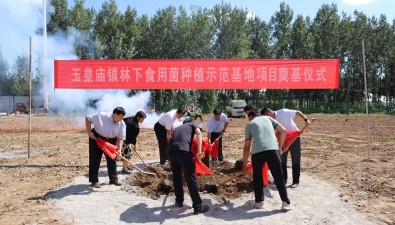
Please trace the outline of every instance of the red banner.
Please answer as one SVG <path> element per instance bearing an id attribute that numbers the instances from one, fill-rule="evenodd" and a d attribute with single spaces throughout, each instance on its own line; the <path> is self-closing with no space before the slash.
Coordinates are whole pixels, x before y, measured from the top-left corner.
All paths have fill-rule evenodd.
<path id="1" fill-rule="evenodd" d="M 54 64 L 55 76 L 55 88 L 72 89 L 334 89 L 339 88 L 339 71 L 340 61 L 336 59 L 292 60 L 245 59 L 231 60 L 233 59 L 219 60 L 204 59 L 198 60 L 190 60 L 172 59 L 170 60 L 55 60 Z"/>

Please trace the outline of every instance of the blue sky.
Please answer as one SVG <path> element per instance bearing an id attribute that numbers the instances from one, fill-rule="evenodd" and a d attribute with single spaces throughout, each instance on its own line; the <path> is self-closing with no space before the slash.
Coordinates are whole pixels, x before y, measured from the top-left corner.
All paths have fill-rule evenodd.
<path id="1" fill-rule="evenodd" d="M 43 0 L 0 0 L 0 27 L 2 35 L 0 35 L 0 46 L 3 57 L 12 66 L 17 56 L 22 54 L 29 55 L 29 37 L 33 36 L 33 62 L 36 61 L 38 49 L 40 48 L 42 42 L 42 38 L 35 35 L 34 31 L 43 24 L 43 20 L 38 10 L 42 7 Z M 216 4 L 220 4 L 222 2 L 229 3 L 234 7 L 242 7 L 247 9 L 263 20 L 268 21 L 273 14 L 279 10 L 280 1 L 244 0 L 236 0 L 232 1 L 222 0 L 171 0 L 167 1 L 155 0 L 116 0 L 118 6 L 120 11 L 124 12 L 128 4 L 137 10 L 139 15 L 146 14 L 150 16 L 154 15 L 158 9 L 164 8 L 170 5 L 178 7 L 182 5 L 187 9 L 192 5 L 196 5 L 204 7 L 211 8 Z M 336 3 L 339 10 L 339 15 L 343 11 L 352 16 L 354 10 L 358 10 L 370 17 L 374 15 L 378 18 L 380 14 L 385 14 L 390 24 L 395 18 L 395 0 L 336 0 L 332 1 L 314 0 L 288 0 L 284 1 L 294 10 L 294 16 L 300 14 L 304 16 L 308 15 L 314 18 L 316 11 L 324 4 Z M 104 1 L 94 0 L 86 0 L 85 7 L 93 7 L 98 11 Z M 69 8 L 74 4 L 74 0 L 69 0 Z M 56 54 L 50 57 L 57 58 Z"/>

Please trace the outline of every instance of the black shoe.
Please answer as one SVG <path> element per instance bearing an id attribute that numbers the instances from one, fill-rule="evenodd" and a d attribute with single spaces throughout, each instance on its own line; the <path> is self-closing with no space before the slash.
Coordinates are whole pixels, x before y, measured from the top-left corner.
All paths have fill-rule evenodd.
<path id="1" fill-rule="evenodd" d="M 123 168 L 122 173 L 123 174 L 132 174 L 132 171 L 128 170 L 130 169 L 124 170 Z"/>
<path id="2" fill-rule="evenodd" d="M 123 184 L 121 182 L 117 181 L 110 181 L 109 184 L 112 184 L 117 186 L 121 186 Z"/>
<path id="3" fill-rule="evenodd" d="M 183 208 L 183 202 L 175 202 L 175 204 L 176 206 L 181 208 L 182 206 Z"/>
<path id="4" fill-rule="evenodd" d="M 194 214 L 196 215 L 198 214 L 207 212 L 209 210 L 209 206 L 205 205 L 200 205 L 195 207 L 194 208 Z"/>
<path id="5" fill-rule="evenodd" d="M 294 183 L 289 187 L 292 188 L 297 188 L 299 185 L 299 183 Z"/>

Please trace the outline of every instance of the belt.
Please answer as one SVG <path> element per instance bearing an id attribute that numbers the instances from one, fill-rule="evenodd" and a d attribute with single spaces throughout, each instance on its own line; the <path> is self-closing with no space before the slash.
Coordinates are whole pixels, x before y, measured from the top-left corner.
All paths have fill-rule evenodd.
<path id="1" fill-rule="evenodd" d="M 162 126 L 165 127 L 167 126 L 163 125 L 158 121 L 157 123 Z"/>
<path id="2" fill-rule="evenodd" d="M 102 139 L 107 141 L 117 139 L 115 136 L 115 138 L 111 138 L 105 137 L 99 134 L 94 130 L 96 129 L 92 129 L 93 134 L 94 132 L 95 137 Z"/>

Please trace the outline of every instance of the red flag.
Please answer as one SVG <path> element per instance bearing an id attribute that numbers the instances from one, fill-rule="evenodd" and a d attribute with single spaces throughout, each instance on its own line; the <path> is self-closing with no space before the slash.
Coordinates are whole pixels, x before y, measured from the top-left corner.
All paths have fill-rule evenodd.
<path id="1" fill-rule="evenodd" d="M 262 171 L 263 181 L 265 186 L 268 186 L 268 164 L 265 162 L 263 166 Z"/>
<path id="2" fill-rule="evenodd" d="M 214 173 L 201 161 L 196 159 L 196 158 L 192 159 L 194 160 L 195 166 L 195 177 L 197 181 L 198 179 L 197 173 L 198 174 L 203 174 L 207 175 L 212 174 Z"/>
<path id="3" fill-rule="evenodd" d="M 210 140 L 203 140 L 203 141 L 202 145 L 203 144 L 202 148 L 203 148 L 205 153 L 211 154 L 212 152 L 212 147 L 209 141 Z"/>
<path id="4" fill-rule="evenodd" d="M 286 136 L 283 146 L 284 149 L 288 148 L 296 139 L 299 135 L 301 135 L 303 131 L 291 131 L 293 132 L 288 132 L 287 131 Z M 280 135 L 277 131 L 276 133 L 276 137 L 279 142 L 280 139 Z"/>
<path id="5" fill-rule="evenodd" d="M 210 154 L 212 150 L 211 146 L 208 140 L 202 140 L 202 152 Z M 191 150 L 194 156 L 195 154 L 195 157 L 198 149 L 197 140 L 198 139 L 194 138 L 192 144 L 192 148 Z M 205 154 L 203 154 L 203 159 L 205 156 Z"/>
<path id="6" fill-rule="evenodd" d="M 205 174 L 203 175 L 213 174 L 213 173 L 202 161 L 198 160 L 195 158 L 194 157 L 195 167 L 196 165 L 195 172 L 197 174 Z"/>
<path id="7" fill-rule="evenodd" d="M 262 168 L 262 176 L 265 187 L 266 186 L 268 185 L 268 166 L 266 162 L 265 162 Z M 252 164 L 250 161 L 247 165 L 248 173 L 251 173 L 253 171 Z"/>
<path id="8" fill-rule="evenodd" d="M 112 144 L 107 142 L 104 140 L 97 138 L 95 139 L 97 144 L 102 150 L 102 151 L 112 159 L 115 160 L 116 156 L 117 158 L 116 150 L 116 146 Z"/>
<path id="9" fill-rule="evenodd" d="M 218 139 L 216 139 L 213 144 L 212 146 L 212 150 L 210 156 L 211 154 L 211 158 L 216 158 L 218 157 L 219 143 Z"/>

